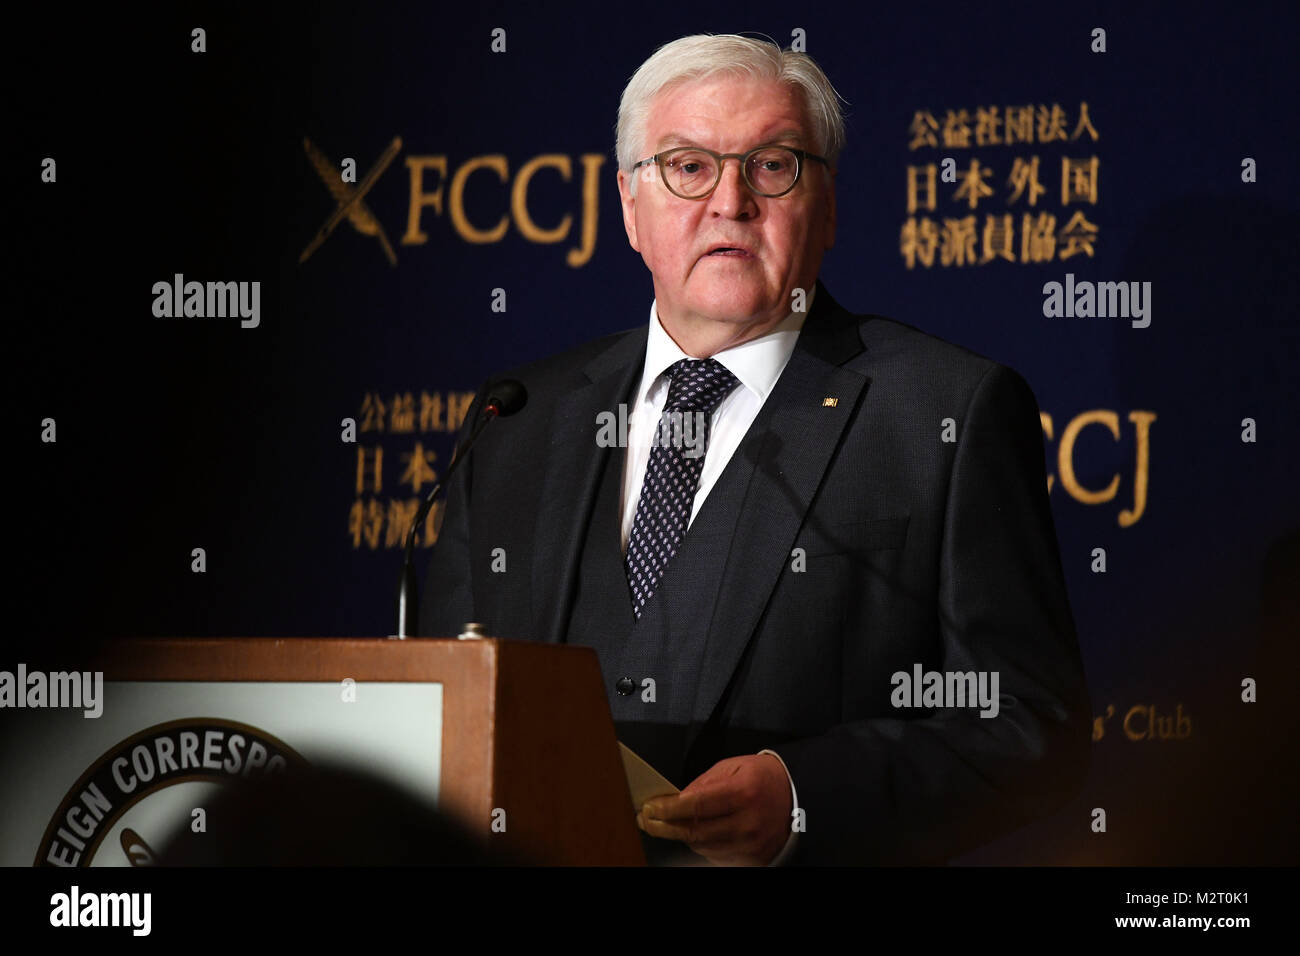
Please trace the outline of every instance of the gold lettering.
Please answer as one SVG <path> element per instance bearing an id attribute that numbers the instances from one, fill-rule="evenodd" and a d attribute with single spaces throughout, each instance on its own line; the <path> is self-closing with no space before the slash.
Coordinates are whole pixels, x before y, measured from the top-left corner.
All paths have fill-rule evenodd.
<path id="1" fill-rule="evenodd" d="M 583 190 L 583 209 L 581 243 L 579 248 L 569 250 L 566 257 L 567 264 L 571 267 L 576 268 L 583 266 L 589 261 L 594 251 L 596 241 L 598 218 L 598 174 L 604 163 L 606 158 L 603 154 L 585 154 L 580 158 L 584 167 Z"/>
<path id="2" fill-rule="evenodd" d="M 442 216 L 442 184 L 447 174 L 447 156 L 408 156 L 405 161 L 410 173 L 410 199 L 407 230 L 401 241 L 403 245 L 424 244 L 429 238 L 420 228 L 421 211 L 426 206 L 432 206 L 438 216 Z M 423 175 L 425 169 L 432 169 L 441 173 L 437 190 L 429 194 L 423 191 Z"/>
<path id="3" fill-rule="evenodd" d="M 1149 429 L 1151 424 L 1157 417 L 1155 413 L 1146 411 L 1131 411 L 1128 416 L 1128 420 L 1134 423 L 1136 432 L 1136 452 L 1134 508 L 1121 511 L 1118 517 L 1118 524 L 1122 527 L 1130 527 L 1138 521 L 1145 511 L 1148 489 L 1149 461 Z"/>
<path id="4" fill-rule="evenodd" d="M 1093 491 L 1083 488 L 1076 478 L 1073 461 L 1074 445 L 1081 430 L 1089 424 L 1105 424 L 1118 442 L 1119 436 L 1118 415 L 1112 411 L 1098 409 L 1082 413 L 1072 420 L 1063 432 L 1058 453 L 1058 468 L 1063 486 L 1072 497 L 1084 504 L 1099 504 L 1112 500 L 1117 493 L 1120 478 L 1117 472 L 1103 491 Z"/>
<path id="5" fill-rule="evenodd" d="M 556 228 L 545 230 L 537 226 L 528 211 L 526 201 L 527 190 L 533 176 L 540 168 L 547 167 L 559 170 L 565 183 L 571 180 L 571 164 L 568 156 L 563 154 L 544 154 L 534 158 L 524 165 L 517 174 L 512 190 L 511 208 L 517 227 L 527 241 L 543 244 L 557 243 L 566 238 L 572 223 L 572 214 L 566 214 Z"/>
<path id="6" fill-rule="evenodd" d="M 368 460 L 373 474 L 371 490 L 375 493 L 380 493 L 382 486 L 382 471 L 383 447 L 377 445 L 369 450 L 365 446 L 357 445 L 356 494 L 360 495 L 366 490 L 367 478 L 367 466 Z M 367 451 L 373 452 L 373 458 L 367 455 Z"/>
<path id="7" fill-rule="evenodd" d="M 1128 739 L 1136 741 L 1141 740 L 1148 735 L 1149 726 L 1139 732 L 1129 726 L 1131 719 L 1136 715 L 1141 715 L 1145 713 L 1146 709 L 1141 705 L 1134 705 L 1126 714 L 1123 724 L 1123 729 Z"/>
<path id="8" fill-rule="evenodd" d="M 497 224 L 489 230 L 481 230 L 471 224 L 465 214 L 463 200 L 466 183 L 470 174 L 481 168 L 489 169 L 497 173 L 503 184 L 508 178 L 507 160 L 503 154 L 492 154 L 472 158 L 459 168 L 452 178 L 449 201 L 451 220 L 454 228 L 468 243 L 483 244 L 498 242 L 503 238 L 508 228 L 509 219 L 504 213 Z"/>
<path id="9" fill-rule="evenodd" d="M 1048 441 L 1054 440 L 1052 419 L 1049 413 L 1040 411 L 1040 420 L 1043 431 Z M 1047 490 L 1049 495 L 1053 487 L 1055 475 L 1047 474 Z"/>

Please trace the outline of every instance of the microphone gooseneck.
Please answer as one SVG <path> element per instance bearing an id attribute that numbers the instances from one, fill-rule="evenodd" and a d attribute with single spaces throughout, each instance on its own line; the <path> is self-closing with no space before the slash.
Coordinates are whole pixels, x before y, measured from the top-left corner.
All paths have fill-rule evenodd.
<path id="1" fill-rule="evenodd" d="M 432 487 L 414 516 L 406 536 L 403 564 L 398 593 L 398 628 L 395 637 L 401 640 L 411 636 L 418 622 L 418 591 L 415 580 L 414 560 L 414 545 L 417 529 L 426 518 L 438 494 L 445 486 L 488 424 L 494 419 L 513 415 L 525 406 L 527 398 L 527 389 L 517 380 L 505 379 L 489 386 L 483 408 L 478 420 L 464 442 L 454 451 L 452 460 L 446 472 Z"/>

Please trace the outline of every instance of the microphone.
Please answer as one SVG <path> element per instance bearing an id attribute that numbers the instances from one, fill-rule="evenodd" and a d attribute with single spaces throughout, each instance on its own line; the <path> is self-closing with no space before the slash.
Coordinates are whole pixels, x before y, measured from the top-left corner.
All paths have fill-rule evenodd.
<path id="1" fill-rule="evenodd" d="M 504 379 L 488 386 L 485 403 L 478 420 L 463 444 L 457 447 L 447 471 L 433 486 L 418 510 L 410 526 L 406 539 L 402 574 L 399 582 L 397 639 L 404 639 L 410 636 L 418 621 L 418 590 L 416 584 L 413 557 L 415 536 L 418 528 L 427 516 L 438 494 L 464 459 L 489 422 L 497 418 L 510 416 L 523 408 L 527 399 L 527 390 L 518 380 Z"/>

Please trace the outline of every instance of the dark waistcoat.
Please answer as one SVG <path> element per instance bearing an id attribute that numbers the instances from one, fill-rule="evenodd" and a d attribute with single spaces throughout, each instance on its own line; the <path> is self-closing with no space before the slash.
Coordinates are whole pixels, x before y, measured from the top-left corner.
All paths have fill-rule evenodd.
<path id="1" fill-rule="evenodd" d="M 605 459 L 580 563 L 578 585 L 565 641 L 596 649 L 618 738 L 680 788 L 690 782 L 684 778 L 684 737 L 692 716 L 699 672 L 705 665 L 709 628 L 726 626 L 726 612 L 715 607 L 726 560 L 770 411 L 763 407 L 694 519 L 639 620 L 634 616 L 621 543 L 621 495 L 625 448 L 597 449 Z"/>

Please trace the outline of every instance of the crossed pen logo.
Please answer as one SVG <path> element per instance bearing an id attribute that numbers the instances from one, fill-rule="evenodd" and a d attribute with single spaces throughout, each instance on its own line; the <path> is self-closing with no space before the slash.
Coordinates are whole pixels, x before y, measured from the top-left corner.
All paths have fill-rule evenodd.
<path id="1" fill-rule="evenodd" d="M 299 257 L 299 264 L 304 263 L 332 233 L 345 216 L 354 229 L 363 235 L 377 238 L 391 265 L 396 267 L 397 261 L 394 250 L 377 218 L 362 200 L 400 151 L 402 144 L 401 136 L 396 136 L 361 180 L 355 187 L 343 181 L 338 168 L 309 139 L 304 138 L 304 148 L 319 177 L 336 201 L 337 206 Z"/>

